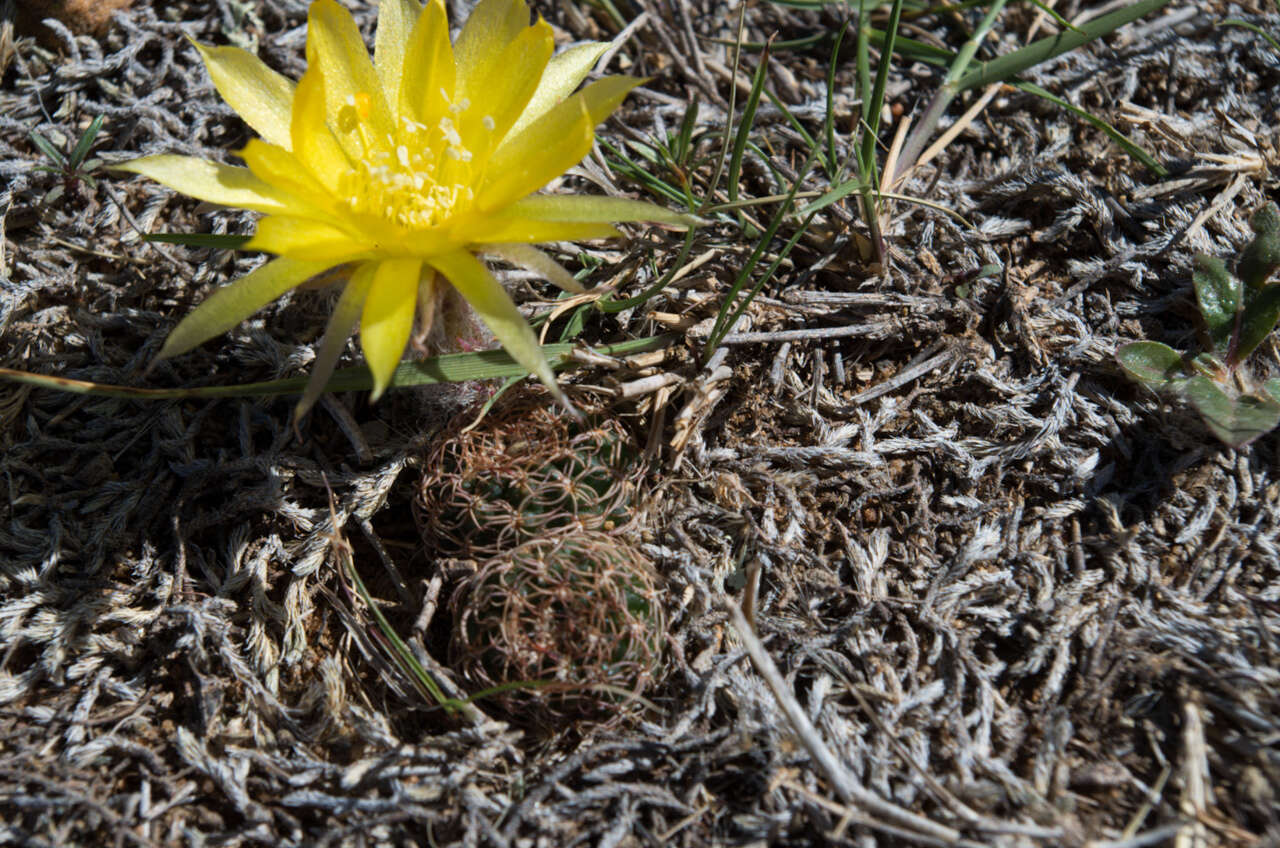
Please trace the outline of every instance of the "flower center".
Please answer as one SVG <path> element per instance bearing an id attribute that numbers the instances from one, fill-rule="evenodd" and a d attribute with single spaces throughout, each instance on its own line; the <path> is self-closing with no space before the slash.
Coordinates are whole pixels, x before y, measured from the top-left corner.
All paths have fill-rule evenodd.
<path id="1" fill-rule="evenodd" d="M 339 191 L 348 209 L 355 213 L 375 216 L 409 230 L 422 230 L 437 227 L 470 205 L 473 199 L 472 153 L 465 145 L 455 120 L 470 105 L 464 101 L 452 107 L 450 115 L 441 118 L 436 126 L 427 126 L 402 115 L 394 133 L 378 140 L 369 119 L 371 98 L 363 92 L 351 97 L 339 117 L 343 123 L 355 127 L 364 148 L 363 156 L 341 177 Z"/>

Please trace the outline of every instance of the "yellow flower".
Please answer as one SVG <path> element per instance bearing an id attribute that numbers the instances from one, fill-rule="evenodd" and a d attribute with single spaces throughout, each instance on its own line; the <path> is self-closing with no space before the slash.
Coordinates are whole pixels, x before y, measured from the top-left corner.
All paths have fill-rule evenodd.
<path id="1" fill-rule="evenodd" d="M 307 70 L 296 86 L 243 49 L 197 45 L 216 88 L 259 136 L 239 152 L 247 168 L 173 155 L 148 156 L 119 166 L 205 201 L 264 213 L 247 248 L 279 257 L 211 295 L 171 331 L 159 358 L 176 356 L 231 328 L 282 294 L 330 268 L 349 264 L 351 272 L 319 346 L 299 417 L 318 399 L 358 321 L 364 355 L 374 378 L 374 400 L 385 390 L 410 336 L 416 316 L 429 329 L 434 306 L 450 285 L 466 300 L 510 354 L 561 398 L 551 369 L 512 300 L 475 254 L 493 255 L 536 272 L 565 289 L 581 291 L 571 275 L 532 243 L 619 236 L 611 222 L 644 220 L 686 226 L 691 219 L 645 202 L 611 198 L 533 194 L 590 152 L 595 129 L 643 79 L 607 76 L 573 93 L 607 46 L 596 42 L 553 54 L 552 28 L 541 19 L 532 25 L 524 0 L 481 0 L 452 45 L 443 0 L 382 0 L 372 62 L 352 15 L 332 0 L 315 0 L 308 12 Z"/>

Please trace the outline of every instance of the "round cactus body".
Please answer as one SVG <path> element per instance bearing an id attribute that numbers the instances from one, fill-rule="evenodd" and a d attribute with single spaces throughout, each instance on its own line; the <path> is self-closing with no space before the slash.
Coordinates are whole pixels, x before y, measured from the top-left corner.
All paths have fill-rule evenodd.
<path id="1" fill-rule="evenodd" d="M 664 625 L 656 572 L 649 560 L 631 544 L 600 532 L 587 532 L 533 540 L 487 562 L 466 579 L 453 598 L 453 661 L 467 677 L 484 688 L 508 684 L 528 684 L 497 694 L 496 701 L 511 714 L 530 720 L 556 715 L 594 715 L 614 708 L 630 693 L 638 694 L 651 682 L 660 659 Z"/>
<path id="2" fill-rule="evenodd" d="M 489 416 L 476 428 L 441 442 L 430 454 L 415 511 L 430 551 L 440 557 L 487 559 L 528 540 L 562 532 L 617 529 L 631 521 L 630 507 L 638 472 L 628 434 L 615 419 L 594 416 L 582 424 L 543 404 L 515 403 Z"/>

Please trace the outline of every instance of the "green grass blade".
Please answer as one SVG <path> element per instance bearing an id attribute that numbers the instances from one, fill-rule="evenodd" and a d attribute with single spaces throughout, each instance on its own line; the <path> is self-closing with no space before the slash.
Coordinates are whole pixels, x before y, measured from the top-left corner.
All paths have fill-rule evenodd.
<path id="1" fill-rule="evenodd" d="M 895 0 L 891 9 L 880 61 L 869 102 L 864 104 L 863 113 L 866 126 L 861 141 L 860 162 L 864 176 L 869 176 L 872 184 L 876 183 L 874 167 L 886 86 L 892 61 L 892 56 L 903 5 L 902 0 Z"/>
<path id="2" fill-rule="evenodd" d="M 596 0 L 595 5 L 604 10 L 618 31 L 625 29 L 628 24 L 627 19 L 623 16 L 614 3 L 610 0 Z"/>
<path id="3" fill-rule="evenodd" d="M 613 314 L 640 306 L 656 295 L 669 284 L 674 275 L 686 264 L 694 242 L 696 234 L 696 229 L 691 227 L 686 232 L 685 239 L 675 262 L 671 264 L 669 271 L 650 287 L 633 297 L 622 300 L 604 300 L 597 302 L 596 307 L 605 314 Z"/>
<path id="4" fill-rule="evenodd" d="M 837 164 L 838 160 L 836 150 L 834 124 L 834 100 L 835 78 L 840 49 L 852 19 L 847 17 L 836 36 L 826 77 L 826 97 L 823 127 L 823 135 L 826 145 L 826 154 L 821 165 L 831 181 L 838 180 Z M 817 149 L 805 133 L 806 140 L 810 141 L 809 147 L 812 151 Z"/>
<path id="5" fill-rule="evenodd" d="M 795 196 L 808 173 L 813 161 L 812 155 L 798 173 L 797 177 L 788 194 L 737 275 L 726 296 L 715 321 L 705 350 L 707 358 L 711 356 L 719 342 L 758 292 L 762 282 L 755 286 L 742 305 L 734 309 L 735 301 L 758 264 L 765 251 L 794 207 Z M 803 225 L 797 233 L 804 233 Z"/>
<path id="6" fill-rule="evenodd" d="M 950 50 L 903 36 L 899 35 L 894 38 L 895 51 L 904 58 L 919 61 L 937 66 L 945 66 L 955 59 L 955 52 Z M 877 46 L 883 48 L 888 36 L 887 32 L 868 27 L 868 39 Z"/>
<path id="7" fill-rule="evenodd" d="M 1021 81 L 1013 81 L 1012 85 L 1023 91 L 1040 97 L 1060 107 L 1068 110 L 1105 133 L 1131 156 L 1140 162 L 1159 177 L 1163 178 L 1168 176 L 1168 170 L 1128 137 L 1110 124 L 1062 98 L 1032 83 Z"/>
<path id="8" fill-rule="evenodd" d="M 713 332 L 708 340 L 707 351 L 712 354 L 730 330 L 737 322 L 763 287 L 773 276 L 799 240 L 807 230 L 814 216 L 810 214 L 800 225 L 765 271 L 756 281 L 752 288 L 735 308 L 718 332 Z"/>
<path id="9" fill-rule="evenodd" d="M 860 7 L 857 13 L 857 28 L 855 44 L 855 52 L 856 74 L 861 112 L 861 123 L 867 123 L 869 105 L 871 100 L 870 39 L 869 27 L 866 17 L 866 10 Z M 832 73 L 831 80 L 834 85 L 834 66 L 838 59 L 838 55 L 832 54 Z"/>
<path id="10" fill-rule="evenodd" d="M 695 93 L 686 110 L 673 144 L 673 157 L 677 165 L 683 168 L 688 167 L 688 158 L 692 149 L 692 138 L 695 127 L 700 105 L 699 96 Z"/>
<path id="11" fill-rule="evenodd" d="M 914 166 L 923 152 L 928 141 L 932 138 L 943 115 L 954 98 L 959 92 L 958 83 L 964 76 L 970 62 L 976 54 L 1008 0 L 994 0 L 977 28 L 957 53 L 952 61 L 942 84 L 931 98 L 925 110 L 908 136 L 895 165 L 895 174 L 905 174 Z"/>
<path id="12" fill-rule="evenodd" d="M 860 180 L 856 176 L 839 184 L 823 194 L 798 211 L 799 216 L 804 217 L 812 214 L 843 199 L 850 194 L 860 189 Z"/>
<path id="13" fill-rule="evenodd" d="M 955 82 L 956 93 L 1007 80 L 1028 69 L 1079 47 L 1165 6 L 1171 0 L 1140 0 L 1129 6 L 1087 22 L 1078 28 L 1040 39 L 1020 49 L 983 63 L 971 72 L 966 73 Z"/>
<path id="14" fill-rule="evenodd" d="M 757 52 L 764 49 L 768 43 L 774 52 L 797 51 L 817 45 L 832 39 L 834 35 L 828 31 L 823 31 L 810 36 L 786 40 L 777 40 L 770 42 L 742 42 L 741 47 L 746 50 Z M 709 38 L 707 42 L 727 46 L 733 46 L 735 42 L 721 38 Z"/>
<path id="15" fill-rule="evenodd" d="M 1062 29 L 1080 32 L 1080 29 L 1070 22 L 1047 4 L 1039 0 L 1031 0 L 1029 1 L 1054 21 L 1056 25 Z"/>
<path id="16" fill-rule="evenodd" d="M 774 188 L 779 192 L 783 192 L 787 183 L 785 176 L 779 171 L 766 150 L 753 141 L 748 140 L 747 149 L 754 153 L 768 170 L 773 179 Z M 816 158 L 821 158 L 820 152 L 814 154 Z M 729 201 L 733 204 L 738 201 Z"/>
<path id="17" fill-rule="evenodd" d="M 748 97 L 744 107 L 732 148 L 729 162 L 727 184 L 728 195 L 731 201 L 738 199 L 742 162 L 763 88 L 770 54 L 767 47 L 761 54 Z"/>
<path id="18" fill-rule="evenodd" d="M 295 394 L 303 391 L 309 378 L 305 376 L 255 383 L 170 389 L 150 389 L 97 383 L 0 367 L 0 379 L 50 389 L 86 395 L 137 400 L 173 400 L 235 398 Z M 390 384 L 393 389 L 422 385 L 525 376 L 529 373 L 503 350 L 447 354 L 426 359 L 402 362 L 393 373 Z M 368 390 L 373 387 L 372 374 L 362 365 L 336 371 L 326 387 L 329 392 Z M 675 336 L 663 335 L 600 346 L 595 349 L 606 355 L 624 356 L 658 349 L 672 342 Z M 576 345 L 571 343 L 543 345 L 542 352 L 555 370 L 563 369 L 572 363 L 570 355 Z"/>
<path id="19" fill-rule="evenodd" d="M 1215 24 L 1215 28 L 1228 27 L 1238 27 L 1251 31 L 1262 38 L 1280 55 L 1280 41 L 1259 27 L 1251 23 L 1237 19 L 1228 19 Z"/>
<path id="20" fill-rule="evenodd" d="M 379 630 L 388 644 L 386 648 L 393 661 L 414 683 L 423 695 L 429 697 L 450 712 L 460 709 L 464 705 L 447 697 L 433 678 L 422 666 L 385 617 L 367 589 L 354 565 L 350 549 L 341 543 L 335 546 L 343 570 L 372 615 Z"/>
<path id="21" fill-rule="evenodd" d="M 791 127 L 801 138 L 809 150 L 817 152 L 819 165 L 826 171 L 834 159 L 829 160 L 818 149 L 818 142 L 810 134 L 800 121 L 794 115 L 784 102 L 766 88 L 763 94 L 783 115 Z M 829 133 L 830 149 L 834 150 L 834 135 L 828 126 L 824 125 L 824 133 Z M 725 208 L 725 205 L 713 208 Z M 703 210 L 708 212 L 713 210 Z"/>
<path id="22" fill-rule="evenodd" d="M 609 165 L 621 175 L 630 179 L 660 199 L 684 205 L 691 210 L 693 209 L 687 193 L 655 176 L 649 169 L 638 163 L 621 149 L 600 138 L 599 143 L 608 155 Z M 629 142 L 630 149 L 643 159 L 657 165 L 663 161 L 661 157 L 649 151 L 642 151 L 639 143 Z"/>
<path id="23" fill-rule="evenodd" d="M 737 91 L 737 77 L 740 65 L 747 4 L 743 3 L 739 5 L 739 12 L 736 27 L 730 80 L 727 119 L 712 174 L 707 186 L 707 192 L 699 208 L 699 213 L 714 203 L 716 193 L 724 168 L 730 142 L 731 128 L 729 124 L 736 113 Z"/>

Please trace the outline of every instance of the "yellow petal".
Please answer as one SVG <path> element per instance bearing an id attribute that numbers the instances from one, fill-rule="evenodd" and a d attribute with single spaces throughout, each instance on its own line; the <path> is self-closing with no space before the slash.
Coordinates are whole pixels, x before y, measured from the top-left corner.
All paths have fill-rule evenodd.
<path id="1" fill-rule="evenodd" d="M 309 67 L 316 64 L 322 74 L 327 119 L 330 128 L 349 157 L 355 159 L 364 155 L 366 140 L 374 147 L 385 147 L 387 137 L 393 133 L 393 122 L 377 76 L 358 28 L 350 14 L 334 0 L 314 0 L 308 11 L 308 35 L 306 48 Z"/>
<path id="2" fill-rule="evenodd" d="M 112 166 L 115 169 L 143 175 L 184 194 L 218 205 L 248 209 L 268 213 L 279 213 L 289 210 L 294 203 L 288 195 L 260 179 L 248 169 L 185 156 L 162 154 L 138 159 Z"/>
<path id="3" fill-rule="evenodd" d="M 525 28 L 504 48 L 489 75 L 473 96 L 472 106 L 464 113 L 465 121 L 460 129 L 464 143 L 475 153 L 487 157 L 521 114 L 538 85 L 538 81 L 554 49 L 554 38 L 551 26 L 541 19 L 535 25 Z M 470 143 L 473 138 L 483 140 L 478 144 Z"/>
<path id="4" fill-rule="evenodd" d="M 508 131 L 508 135 L 516 135 L 570 95 L 578 87 L 608 48 L 608 43 L 592 42 L 567 49 L 552 58 L 543 73 L 534 93 L 517 121 Z"/>
<path id="5" fill-rule="evenodd" d="M 512 358 L 544 383 L 565 406 L 572 409 L 556 382 L 553 371 L 543 355 L 534 333 L 500 284 L 479 260 L 466 251 L 456 251 L 431 258 L 428 262 L 444 275 L 481 318 Z"/>
<path id="6" fill-rule="evenodd" d="M 468 218 L 466 227 L 459 227 L 453 231 L 454 241 L 474 244 L 511 243 L 535 243 L 559 241 L 575 241 L 618 237 L 622 234 L 612 225 L 596 222 L 576 222 L 542 221 L 511 215 L 504 214 L 483 218 Z"/>
<path id="7" fill-rule="evenodd" d="M 294 85 L 290 80 L 271 69 L 256 57 L 241 48 L 207 46 L 193 41 L 220 95 L 263 139 L 288 149 L 291 143 L 289 131 Z"/>
<path id="8" fill-rule="evenodd" d="M 345 231 L 311 218 L 272 215 L 264 218 L 259 222 L 256 233 L 243 249 L 263 251 L 304 261 L 324 261 L 331 265 L 358 259 L 370 252 L 370 245 L 354 238 Z"/>
<path id="9" fill-rule="evenodd" d="M 314 178 L 325 186 L 331 193 L 337 190 L 341 175 L 350 169 L 350 162 L 326 122 L 324 79 L 318 68 L 311 68 L 304 74 L 296 89 L 291 124 L 291 134 L 294 154 L 306 167 Z"/>
<path id="10" fill-rule="evenodd" d="M 496 211 L 537 190 L 583 159 L 590 150 L 594 139 L 593 122 L 581 100 L 576 98 L 554 109 L 514 140 L 505 142 L 487 163 L 484 180 L 475 201 L 476 208 L 483 212 Z M 562 106 L 576 107 L 575 112 Z"/>
<path id="11" fill-rule="evenodd" d="M 394 107 L 399 103 L 399 93 L 406 52 L 410 36 L 422 8 L 418 0 L 380 0 L 379 5 L 375 43 L 374 64 L 389 106 Z"/>
<path id="12" fill-rule="evenodd" d="M 480 0 L 466 21 L 454 46 L 458 72 L 458 88 L 463 96 L 475 98 L 488 94 L 476 86 L 487 78 L 503 50 L 530 22 L 529 11 L 523 0 Z"/>
<path id="13" fill-rule="evenodd" d="M 302 262 L 284 258 L 271 261 L 232 283 L 215 291 L 181 321 L 168 336 L 157 358 L 164 359 L 185 353 L 203 342 L 232 328 L 261 308 L 303 282 L 332 266 L 330 262 Z"/>
<path id="14" fill-rule="evenodd" d="M 572 195 L 531 195 L 516 202 L 506 209 L 504 213 L 536 220 L 568 222 L 609 222 L 648 221 L 682 227 L 696 226 L 700 222 L 696 216 L 680 213 L 643 201 L 621 198 Z"/>
<path id="15" fill-rule="evenodd" d="M 253 138 L 239 154 L 253 174 L 265 182 L 314 206 L 318 210 L 327 210 L 333 207 L 333 198 L 329 191 L 315 179 L 293 154 L 281 147 Z"/>
<path id="16" fill-rule="evenodd" d="M 567 269 L 549 255 L 527 244 L 505 243 L 484 246 L 484 254 L 495 256 L 540 275 L 563 290 L 573 293 L 581 293 L 586 290 Z"/>
<path id="17" fill-rule="evenodd" d="M 632 89 L 644 83 L 647 79 L 627 76 L 609 76 L 591 83 L 579 92 L 549 109 L 540 117 L 526 125 L 520 133 L 508 133 L 495 156 L 509 156 L 514 159 L 520 155 L 519 150 L 538 146 L 545 143 L 546 138 L 561 130 L 570 121 L 576 119 L 584 106 L 591 119 L 592 128 L 602 122 L 613 112 Z"/>
<path id="18" fill-rule="evenodd" d="M 454 98 L 456 70 L 452 45 L 449 40 L 449 27 L 443 0 L 431 0 L 418 19 L 411 35 L 399 96 L 399 115 L 411 117 L 429 127 L 435 127 L 441 118 L 446 116 Z"/>
<path id="19" fill-rule="evenodd" d="M 487 165 L 485 182 L 477 199 L 477 208 L 488 211 L 498 209 L 538 189 L 582 159 L 590 149 L 594 139 L 594 127 L 612 113 L 630 90 L 645 81 L 639 78 L 616 76 L 597 81 L 550 110 L 518 135 L 507 137 Z"/>
<path id="20" fill-rule="evenodd" d="M 356 268 L 338 300 L 316 352 L 316 356 L 304 394 L 295 408 L 294 421 L 301 419 L 320 397 L 333 373 L 335 367 L 358 320 L 374 276 L 376 263 L 364 263 Z"/>
<path id="21" fill-rule="evenodd" d="M 372 284 L 365 302 L 361 321 L 360 340 L 374 383 L 371 400 L 376 401 L 386 389 L 406 347 L 412 328 L 422 266 L 421 261 L 416 259 L 385 260 L 377 264 Z"/>

